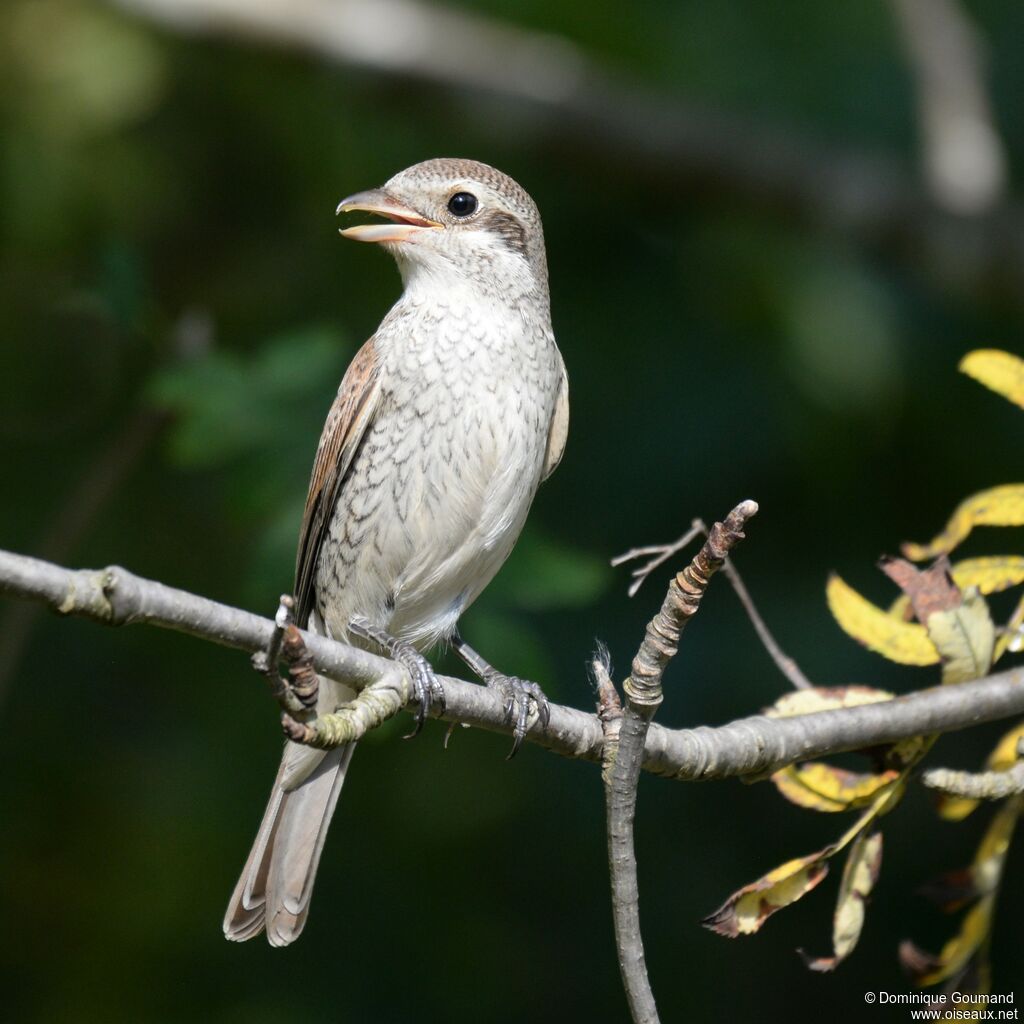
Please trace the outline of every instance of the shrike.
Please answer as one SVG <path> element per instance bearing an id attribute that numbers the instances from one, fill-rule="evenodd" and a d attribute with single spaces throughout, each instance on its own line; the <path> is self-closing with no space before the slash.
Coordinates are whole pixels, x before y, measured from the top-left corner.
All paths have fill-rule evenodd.
<path id="1" fill-rule="evenodd" d="M 364 211 L 387 219 L 341 230 L 345 237 L 381 244 L 397 261 L 404 287 L 400 298 L 350 364 L 327 418 L 315 458 L 298 547 L 295 590 L 297 624 L 337 640 L 383 648 L 409 669 L 419 700 L 418 727 L 431 702 L 434 676 L 420 652 L 449 639 L 490 686 L 500 689 L 520 743 L 532 701 L 544 723 L 548 706 L 539 688 L 495 671 L 461 641 L 457 632 L 458 619 L 494 576 L 516 543 L 539 484 L 553 471 L 562 456 L 568 428 L 568 381 L 550 323 L 547 269 L 541 220 L 533 200 L 517 183 L 492 167 L 466 159 L 435 159 L 407 168 L 379 188 L 344 198 L 337 212 Z M 224 919 L 226 938 L 243 941 L 265 929 L 271 945 L 286 945 L 298 937 L 305 923 L 318 861 L 354 745 L 325 752 L 287 742 L 266 813 Z M 316 712 L 329 714 L 354 697 L 353 690 L 321 678 Z"/>

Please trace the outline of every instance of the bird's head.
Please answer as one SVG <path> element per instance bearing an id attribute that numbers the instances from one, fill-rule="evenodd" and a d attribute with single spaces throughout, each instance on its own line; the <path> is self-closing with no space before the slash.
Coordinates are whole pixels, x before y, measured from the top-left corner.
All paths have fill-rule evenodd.
<path id="1" fill-rule="evenodd" d="M 407 285 L 420 278 L 456 281 L 491 290 L 512 290 L 521 293 L 547 290 L 546 258 L 540 217 L 534 201 L 514 180 L 486 164 L 464 159 L 433 159 L 413 166 L 392 177 L 383 187 L 350 195 L 339 203 L 337 213 L 366 212 L 386 218 L 387 222 L 362 224 L 340 230 L 344 237 L 383 244 L 395 257 Z"/>

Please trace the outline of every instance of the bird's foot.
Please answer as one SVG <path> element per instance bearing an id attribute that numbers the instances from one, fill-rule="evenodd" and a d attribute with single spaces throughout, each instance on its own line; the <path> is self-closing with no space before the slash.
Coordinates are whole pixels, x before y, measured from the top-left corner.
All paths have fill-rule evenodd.
<path id="1" fill-rule="evenodd" d="M 550 707 L 547 699 L 540 686 L 536 683 L 513 676 L 508 676 L 492 669 L 485 679 L 487 687 L 498 691 L 503 697 L 506 724 L 514 726 L 512 748 L 505 760 L 510 760 L 518 751 L 527 733 L 531 701 L 536 710 L 537 719 L 545 729 L 548 725 L 550 718 Z"/>
<path id="2" fill-rule="evenodd" d="M 445 702 L 444 691 L 427 659 L 407 641 L 401 640 L 374 626 L 365 618 L 357 617 L 349 622 L 349 632 L 363 639 L 372 641 L 408 671 L 418 704 L 413 731 L 404 738 L 412 738 L 419 733 L 426 718 L 435 702 L 443 713 Z"/>
<path id="3" fill-rule="evenodd" d="M 477 676 L 491 689 L 497 690 L 503 697 L 506 724 L 513 725 L 513 747 L 505 760 L 513 758 L 521 746 L 528 728 L 531 701 L 536 709 L 537 719 L 545 729 L 550 721 L 550 708 L 547 698 L 538 684 L 517 677 L 504 675 L 492 666 L 456 633 L 451 640 L 455 651 Z"/>

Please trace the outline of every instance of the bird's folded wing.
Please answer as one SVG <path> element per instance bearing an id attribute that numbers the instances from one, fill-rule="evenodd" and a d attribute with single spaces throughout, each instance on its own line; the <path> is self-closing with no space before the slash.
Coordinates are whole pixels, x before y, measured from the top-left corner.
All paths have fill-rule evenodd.
<path id="1" fill-rule="evenodd" d="M 569 401 L 567 372 L 563 363 L 561 369 L 560 386 L 549 430 L 546 457 L 541 479 L 546 480 L 559 464 L 565 449 L 569 424 Z"/>
<path id="2" fill-rule="evenodd" d="M 295 596 L 297 603 L 296 621 L 304 628 L 313 608 L 316 571 L 320 550 L 347 475 L 368 426 L 372 421 L 380 399 L 379 362 L 373 337 L 361 348 L 347 369 L 327 418 L 320 440 L 312 472 L 301 529 L 296 564 Z"/>

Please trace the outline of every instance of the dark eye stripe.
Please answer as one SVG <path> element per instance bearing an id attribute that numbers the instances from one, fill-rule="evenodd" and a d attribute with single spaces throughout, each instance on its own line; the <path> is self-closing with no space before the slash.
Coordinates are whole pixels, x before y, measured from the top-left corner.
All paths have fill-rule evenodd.
<path id="1" fill-rule="evenodd" d="M 489 230 L 496 232 L 502 237 L 508 247 L 528 259 L 526 239 L 526 231 L 521 221 L 511 214 L 506 212 L 496 210 L 485 214 L 477 223 Z"/>

